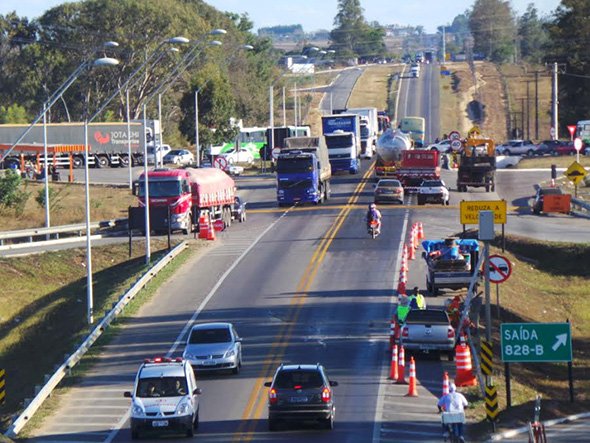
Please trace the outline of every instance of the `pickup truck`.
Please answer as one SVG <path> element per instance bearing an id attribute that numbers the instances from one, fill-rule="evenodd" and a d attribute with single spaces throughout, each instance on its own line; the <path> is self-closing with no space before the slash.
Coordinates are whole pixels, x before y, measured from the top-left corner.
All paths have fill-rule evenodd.
<path id="1" fill-rule="evenodd" d="M 446 311 L 438 309 L 412 309 L 408 314 L 401 331 L 400 342 L 404 349 L 410 351 L 418 351 L 426 353 L 432 351 L 436 351 L 446 353 L 449 361 L 453 361 L 454 357 L 455 335 L 455 330 L 451 325 L 450 320 Z"/>

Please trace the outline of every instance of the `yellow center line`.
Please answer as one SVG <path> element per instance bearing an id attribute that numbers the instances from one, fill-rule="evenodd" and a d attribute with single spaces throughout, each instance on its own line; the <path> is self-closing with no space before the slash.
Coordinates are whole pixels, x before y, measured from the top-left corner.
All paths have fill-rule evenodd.
<path id="1" fill-rule="evenodd" d="M 282 361 L 287 348 L 288 341 L 291 337 L 307 295 L 327 251 L 354 205 L 358 201 L 361 192 L 373 170 L 373 165 L 363 176 L 346 205 L 340 212 L 315 250 L 297 286 L 295 295 L 290 299 L 291 315 L 286 322 L 269 352 L 260 375 L 255 382 L 241 420 L 240 425 L 232 441 L 237 442 L 248 442 L 253 439 L 257 418 L 261 417 L 267 398 L 260 395 L 263 390 L 263 382 L 271 377 L 277 365 Z"/>

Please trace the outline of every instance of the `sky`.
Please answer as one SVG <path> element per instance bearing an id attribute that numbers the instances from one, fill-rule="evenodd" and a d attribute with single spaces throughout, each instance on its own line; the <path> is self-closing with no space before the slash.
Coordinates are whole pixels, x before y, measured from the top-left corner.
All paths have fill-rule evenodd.
<path id="1" fill-rule="evenodd" d="M 254 28 L 282 25 L 301 24 L 305 32 L 309 32 L 320 29 L 332 29 L 337 9 L 337 0 L 204 0 L 219 10 L 241 13 L 247 12 L 254 24 Z M 377 21 L 383 25 L 393 24 L 423 26 L 426 32 L 433 33 L 438 26 L 451 23 L 454 17 L 460 14 L 473 5 L 474 0 L 361 0 L 365 18 L 368 22 Z M 65 3 L 64 0 L 0 0 L 0 14 L 16 11 L 17 15 L 32 18 L 40 16 L 48 9 L 59 4 Z M 529 3 L 534 3 L 541 15 L 548 15 L 560 5 L 560 0 L 510 0 L 513 7 L 520 16 L 525 11 Z M 160 0 L 163 4 L 166 0 Z"/>

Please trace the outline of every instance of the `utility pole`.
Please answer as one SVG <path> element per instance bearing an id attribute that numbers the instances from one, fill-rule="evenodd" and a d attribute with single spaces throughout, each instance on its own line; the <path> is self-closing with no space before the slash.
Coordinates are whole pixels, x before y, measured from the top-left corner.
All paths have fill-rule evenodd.
<path id="1" fill-rule="evenodd" d="M 525 98 L 521 98 L 521 135 L 522 133 L 521 137 L 524 138 L 525 124 L 525 103 L 524 105 Z"/>
<path id="2" fill-rule="evenodd" d="M 527 87 L 526 96 L 526 135 L 527 133 L 526 139 L 530 141 L 530 89 L 529 87 L 531 80 L 526 80 Z"/>
<path id="3" fill-rule="evenodd" d="M 538 99 L 538 87 L 539 71 L 534 71 L 535 77 L 535 140 L 539 141 L 539 121 L 538 104 L 539 106 Z"/>
<path id="4" fill-rule="evenodd" d="M 442 54 L 443 66 L 446 61 L 446 36 L 445 32 L 446 28 L 446 25 L 443 25 L 442 30 Z"/>
<path id="5" fill-rule="evenodd" d="M 558 64 L 554 62 L 553 66 L 552 99 L 552 127 L 554 131 L 554 139 L 559 139 L 559 133 L 558 110 Z"/>

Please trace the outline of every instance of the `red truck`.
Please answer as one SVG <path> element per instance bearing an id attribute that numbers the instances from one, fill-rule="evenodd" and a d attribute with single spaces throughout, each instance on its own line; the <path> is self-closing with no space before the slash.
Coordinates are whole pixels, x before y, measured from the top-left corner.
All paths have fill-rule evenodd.
<path id="1" fill-rule="evenodd" d="M 186 234 L 192 231 L 193 225 L 198 227 L 199 216 L 208 212 L 213 220 L 223 220 L 225 228 L 231 225 L 232 213 L 236 191 L 234 180 L 222 170 L 215 168 L 204 168 L 196 169 L 192 168 L 178 169 L 160 168 L 148 172 L 149 194 L 150 207 L 156 207 L 169 206 L 171 217 L 171 231 L 181 230 Z M 143 172 L 134 186 L 134 194 L 138 196 L 140 206 L 145 206 L 145 180 Z"/>
<path id="2" fill-rule="evenodd" d="M 440 179 L 439 153 L 435 150 L 414 149 L 402 151 L 402 157 L 400 167 L 395 171 L 394 175 L 402 184 L 405 191 L 410 193 L 417 192 L 419 187 L 423 180 L 431 180 Z"/>

